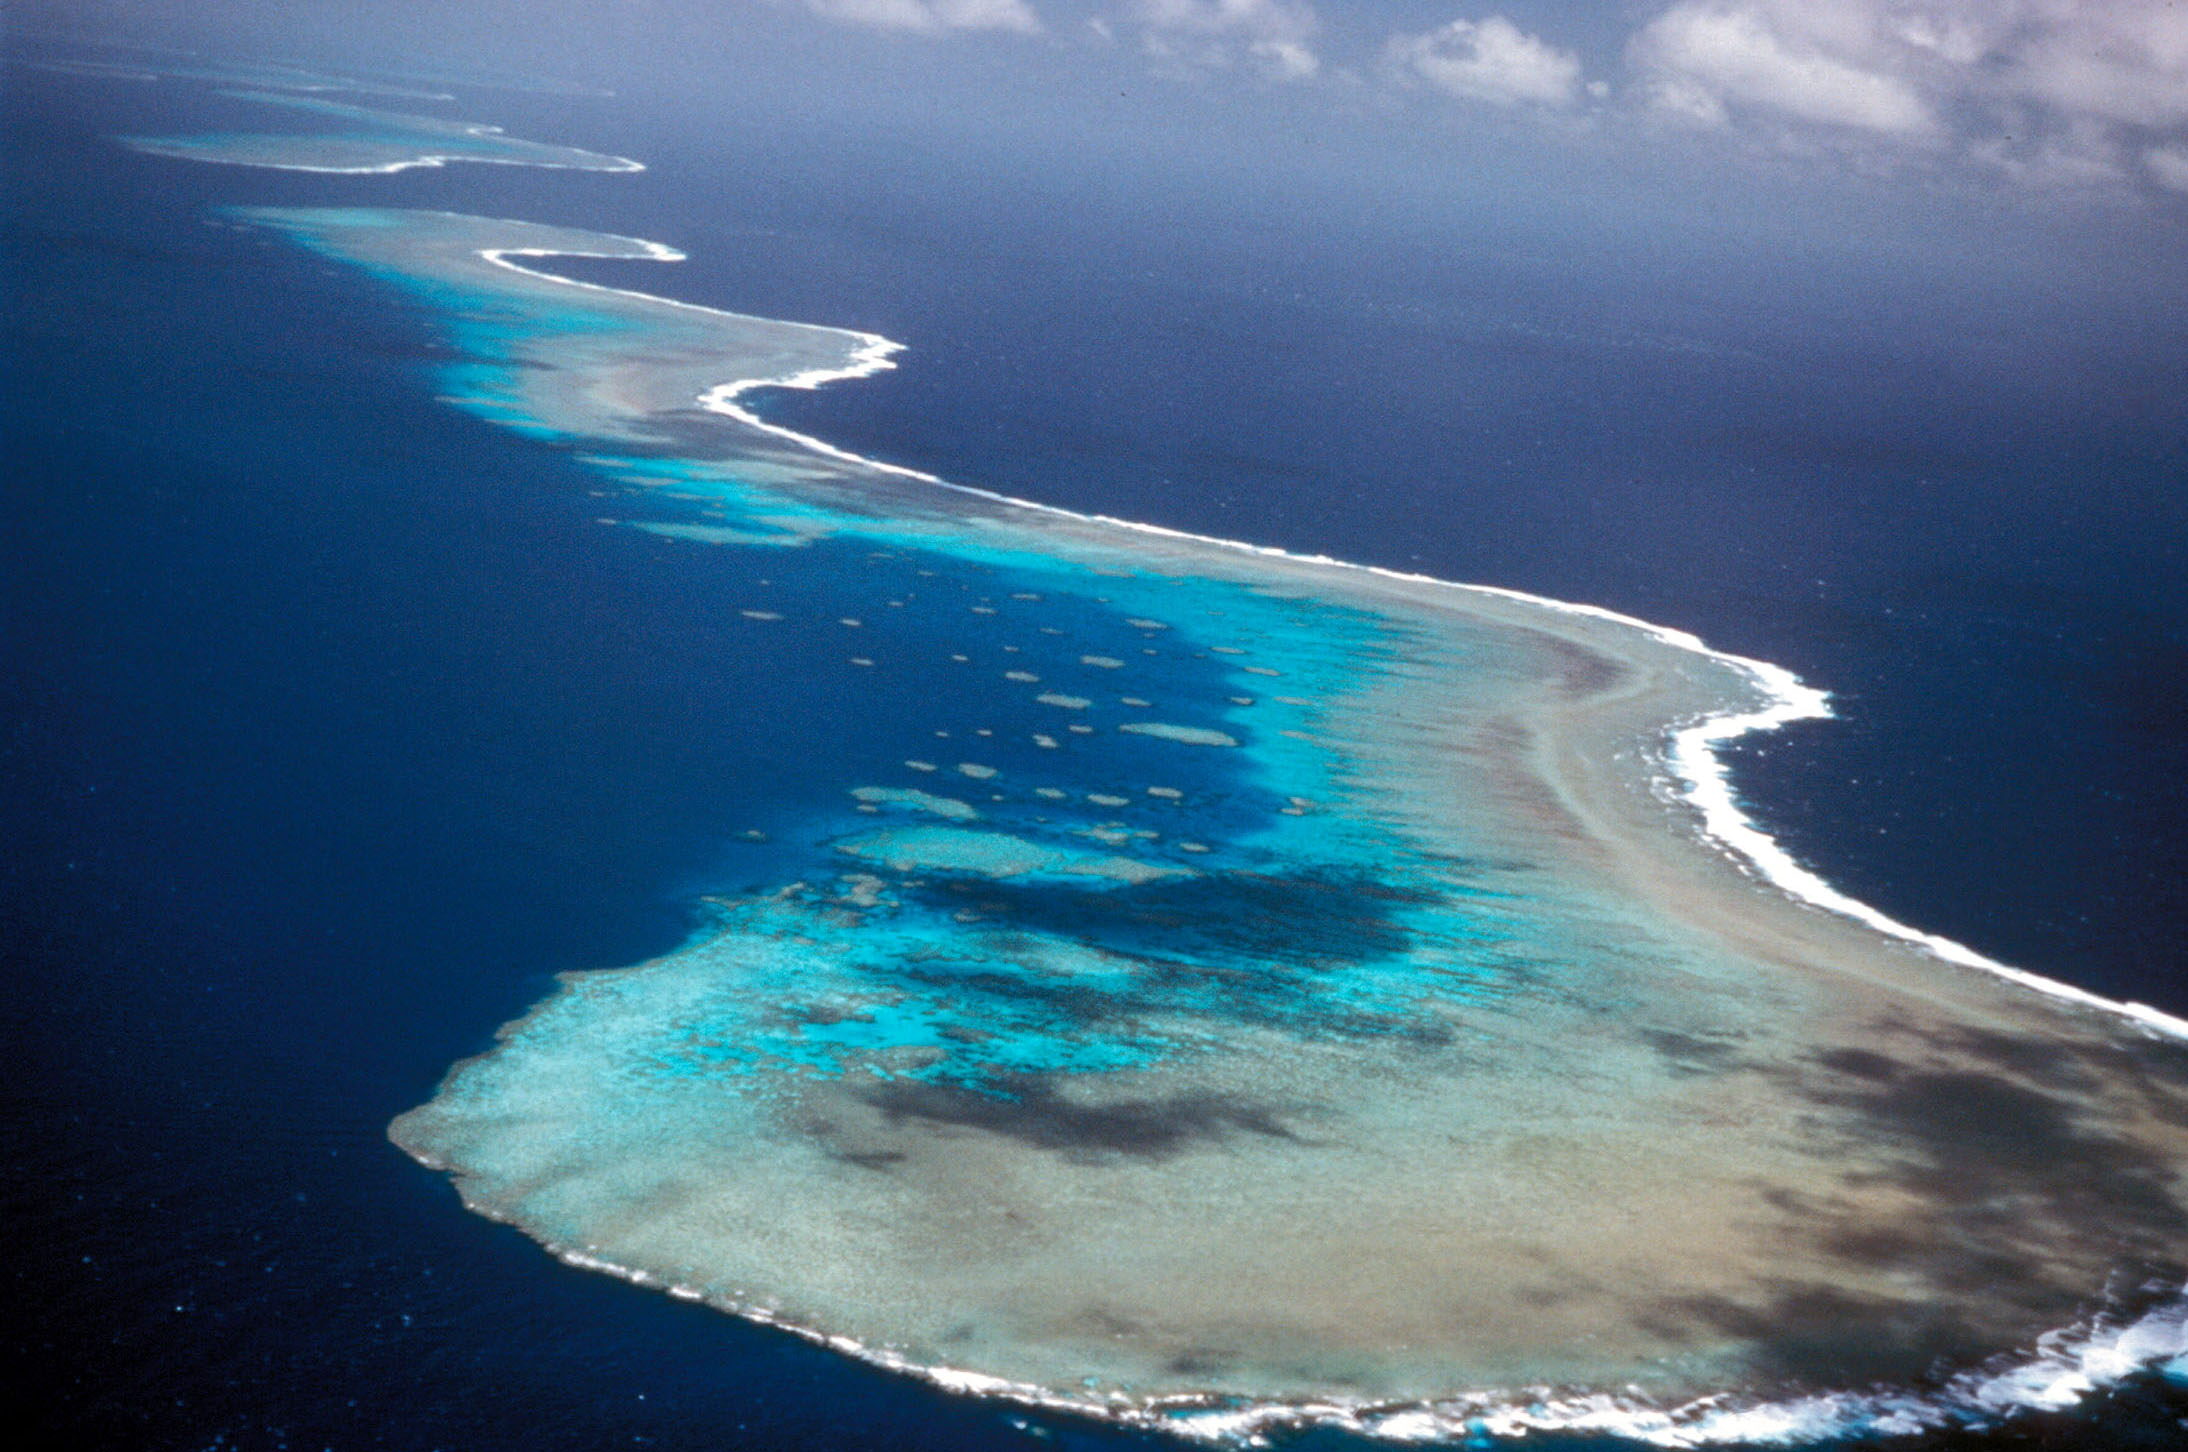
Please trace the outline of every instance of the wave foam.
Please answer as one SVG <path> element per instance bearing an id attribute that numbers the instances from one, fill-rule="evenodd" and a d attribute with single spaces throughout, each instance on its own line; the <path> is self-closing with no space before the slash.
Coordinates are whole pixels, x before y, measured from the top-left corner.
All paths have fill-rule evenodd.
<path id="1" fill-rule="evenodd" d="M 1218 1446 L 1264 1446 L 1272 1434 L 1331 1429 L 1389 1443 L 1443 1443 L 1485 1435 L 1513 1440 L 1533 1434 L 1601 1434 L 1668 1449 L 1806 1446 L 1854 1436 L 1891 1438 L 1945 1431 L 1984 1431 L 2031 1413 L 2065 1411 L 2145 1370 L 2188 1361 L 2188 1286 L 2170 1292 L 2153 1308 L 2132 1316 L 2105 1314 L 2042 1336 L 2031 1350 L 1952 1377 L 1931 1390 L 1864 1390 L 1769 1399 L 1719 1393 L 1669 1407 L 1640 1396 L 1567 1393 L 1548 1387 L 1470 1393 L 1419 1403 L 1353 1402 L 1335 1399 L 1263 1403 L 1173 1397 L 1141 1402 L 1120 1393 L 1071 1394 L 943 1364 L 919 1362 L 896 1351 L 800 1324 L 769 1308 L 743 1304 L 607 1260 L 597 1253 L 548 1243 L 549 1252 L 573 1267 L 604 1273 L 685 1301 L 700 1302 L 959 1395 L 1006 1399 L 1023 1405 L 1163 1432 Z"/>

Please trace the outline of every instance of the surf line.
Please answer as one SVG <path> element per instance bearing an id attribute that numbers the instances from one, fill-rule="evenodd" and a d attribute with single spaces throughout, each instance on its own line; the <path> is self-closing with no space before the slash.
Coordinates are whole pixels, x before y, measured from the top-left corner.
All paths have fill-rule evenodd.
<path id="1" fill-rule="evenodd" d="M 1021 510 L 1330 570 L 1355 571 L 1404 583 L 1495 597 L 1614 624 L 1738 670 L 1765 695 L 1762 709 L 1707 714 L 1673 727 L 1666 756 L 1678 798 L 1698 813 L 1701 834 L 1739 867 L 1807 906 L 1851 919 L 1922 949 L 1942 960 L 1994 975 L 2049 997 L 2132 1020 L 2154 1034 L 2188 1041 L 2188 1020 L 2138 1002 L 2116 1000 L 1997 961 L 1957 941 L 1899 921 L 1838 889 L 1796 859 L 1741 809 L 1720 747 L 1749 734 L 1834 716 L 1828 695 L 1780 665 L 1715 649 L 1694 634 L 1602 607 L 1551 598 L 1505 587 L 1470 584 L 1097 514 L 1087 514 L 945 479 L 933 473 L 857 454 L 815 436 L 767 421 L 739 402 L 744 394 L 767 387 L 813 391 L 828 383 L 866 378 L 894 368 L 904 345 L 877 333 L 799 322 L 791 326 L 838 334 L 857 343 L 844 365 L 783 376 L 733 380 L 706 389 L 696 400 L 701 408 L 828 458 Z M 726 318 L 779 324 L 783 322 L 562 276 L 509 259 L 567 256 L 664 261 L 686 261 L 686 253 L 647 239 L 612 236 L 643 250 L 643 257 L 563 248 L 478 249 L 485 260 L 538 280 Z"/>

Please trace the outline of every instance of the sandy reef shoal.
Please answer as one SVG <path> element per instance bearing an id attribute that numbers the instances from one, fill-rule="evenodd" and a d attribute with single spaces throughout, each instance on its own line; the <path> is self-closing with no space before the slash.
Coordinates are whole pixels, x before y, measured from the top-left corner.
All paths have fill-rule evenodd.
<path id="1" fill-rule="evenodd" d="M 1485 793 L 1506 851 L 1555 868 L 1576 960 L 1519 976 L 1508 998 L 1440 1010 L 1446 1041 L 1378 1052 L 1238 1030 L 1222 1055 L 1127 1075 L 1060 1077 L 1008 1111 L 956 1093 L 864 1079 L 798 1084 L 762 1101 L 616 1104 L 628 1088 L 578 1015 L 549 1034 L 512 1033 L 526 1076 L 552 1082 L 553 1112 L 513 1130 L 508 1114 L 538 1093 L 503 1081 L 476 1095 L 458 1073 L 437 1101 L 397 1125 L 401 1143 L 457 1173 L 472 1204 L 558 1244 L 918 1363 L 959 1367 L 1052 1393 L 1403 1401 L 1538 1384 L 1639 1391 L 1668 1402 L 1719 1392 L 1901 1383 L 2016 1349 L 2173 1264 L 2187 1224 L 2174 1180 L 2188 1156 L 2188 1055 L 2126 1019 L 2073 1008 L 1789 898 L 1709 842 L 1663 775 L 1667 726 L 1727 704 L 1726 667 L 1623 626 L 1520 602 L 1256 560 L 1242 567 L 1260 589 L 1320 592 L 1421 628 L 1509 631 L 1539 653 L 1542 689 L 1498 698 L 1486 716 L 1438 700 L 1433 646 L 1404 680 L 1329 703 L 1323 725 L 1396 840 L 1482 840 Z M 734 941 L 721 961 L 665 959 L 634 974 L 736 973 Z M 576 1158 L 505 1165 L 510 1144 L 582 1145 Z M 1152 552 L 1174 566 L 1198 554 L 1174 543 Z M 572 1094 L 591 1075 L 605 1098 Z"/>

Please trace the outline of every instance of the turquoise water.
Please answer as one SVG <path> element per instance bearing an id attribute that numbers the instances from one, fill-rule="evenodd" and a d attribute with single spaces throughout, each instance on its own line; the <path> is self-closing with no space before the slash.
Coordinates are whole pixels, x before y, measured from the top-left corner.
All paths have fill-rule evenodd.
<path id="1" fill-rule="evenodd" d="M 1284 1022 L 1303 1035 L 1428 1032 L 1407 1010 L 1423 997 L 1492 992 L 1517 930 L 1497 903 L 1512 892 L 1445 860 L 1394 870 L 1409 853 L 1389 827 L 1357 814 L 1342 756 L 1310 740 L 1326 702 L 1359 689 L 1361 667 L 1398 655 L 1397 633 L 1362 612 L 1171 574 L 1066 564 L 1021 543 L 942 535 L 933 517 L 902 523 L 824 506 L 742 477 L 734 459 L 589 455 L 649 515 L 635 524 L 699 546 L 786 544 L 750 600 L 725 602 L 785 668 L 827 674 L 853 703 L 872 677 L 911 677 L 930 704 L 898 723 L 903 758 L 878 779 L 829 778 L 826 744 L 780 767 L 835 803 L 804 823 L 778 823 L 746 854 L 766 856 L 785 897 L 733 910 L 736 937 L 800 938 L 803 953 L 692 1033 L 707 1044 L 693 1063 L 843 1073 L 849 1062 L 898 1064 L 891 1072 L 1001 1092 L 1004 1075 L 1136 1067 L 1216 1041 L 1226 1019 Z M 667 313 L 667 338 L 617 312 L 397 277 L 445 312 L 467 361 L 442 371 L 449 401 L 537 437 L 595 444 L 538 415 L 538 359 L 675 347 L 684 320 Z M 400 227 L 400 219 L 366 216 L 342 223 Z"/>

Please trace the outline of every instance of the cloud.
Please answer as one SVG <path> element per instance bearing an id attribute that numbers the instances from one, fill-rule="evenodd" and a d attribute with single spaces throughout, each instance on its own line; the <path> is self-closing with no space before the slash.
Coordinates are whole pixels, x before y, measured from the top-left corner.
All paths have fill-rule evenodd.
<path id="1" fill-rule="evenodd" d="M 1634 34 L 1626 51 L 1635 95 L 1659 113 L 1796 140 L 1821 138 L 1930 155 L 1954 155 L 2026 180 L 2059 183 L 2142 175 L 2168 186 L 2172 173 L 2161 160 L 2188 142 L 2188 7 L 2175 0 L 1677 0 Z"/>
<path id="2" fill-rule="evenodd" d="M 2072 5 L 2059 3 L 2030 7 L 2042 13 L 2020 45 L 1999 48 L 2012 65 L 2008 83 L 2027 95 L 2070 112 L 2132 125 L 2164 127 L 2188 124 L 2188 9 L 2163 0 L 2119 0 L 2113 4 Z"/>
<path id="3" fill-rule="evenodd" d="M 2143 159 L 2150 175 L 2157 184 L 2175 191 L 2188 192 L 2188 147 L 2175 146 L 2149 149 Z"/>
<path id="4" fill-rule="evenodd" d="M 1552 114 L 1586 109 L 1597 122 L 1635 115 L 1672 119 L 1798 153 L 1839 155 L 1864 168 L 1956 166 L 2034 186 L 2136 185 L 2182 193 L 2188 148 L 2188 0 L 1618 0 L 1634 27 L 1607 49 L 1587 57 L 1530 33 L 1502 14 L 1463 17 L 1379 42 L 1383 65 L 1367 76 L 1479 105 Z M 1130 44 L 1172 76 L 1225 71 L 1299 82 L 1324 73 L 1358 82 L 1356 46 L 1378 46 L 1365 7 L 1333 16 L 1329 33 L 1310 0 L 1082 0 L 1083 38 Z M 1040 5 L 1062 15 L 1062 0 L 775 0 L 836 23 L 911 34 L 1043 32 Z"/>
<path id="5" fill-rule="evenodd" d="M 1245 61 L 1282 80 L 1299 80 L 1313 77 L 1320 70 L 1320 59 L 1311 42 L 1319 30 L 1319 20 L 1305 0 L 1131 0 L 1119 23 L 1137 32 L 1147 53 L 1171 66 L 1223 68 Z"/>
<path id="6" fill-rule="evenodd" d="M 1573 53 L 1558 49 L 1521 30 L 1501 16 L 1491 16 L 1478 22 L 1460 18 L 1428 33 L 1396 36 L 1389 45 L 1389 58 L 1401 72 L 1454 96 L 1505 106 L 1527 103 L 1559 107 L 1572 105 L 1580 93 L 1581 64 Z"/>
<path id="7" fill-rule="evenodd" d="M 803 0 L 807 10 L 827 20 L 873 28 L 928 34 L 957 30 L 983 30 L 1035 34 L 1043 29 L 1038 16 L 1024 0 Z"/>
<path id="8" fill-rule="evenodd" d="M 1867 47 L 1843 44 L 1846 38 L 1817 35 L 1799 10 L 1791 24 L 1771 13 L 1777 6 L 1680 3 L 1645 27 L 1634 39 L 1630 54 L 1648 80 L 1655 103 L 1691 118 L 1720 123 L 1742 108 L 1777 113 L 1799 121 L 1907 136 L 1932 134 L 1938 123 L 1913 86 L 1865 53 Z"/>

